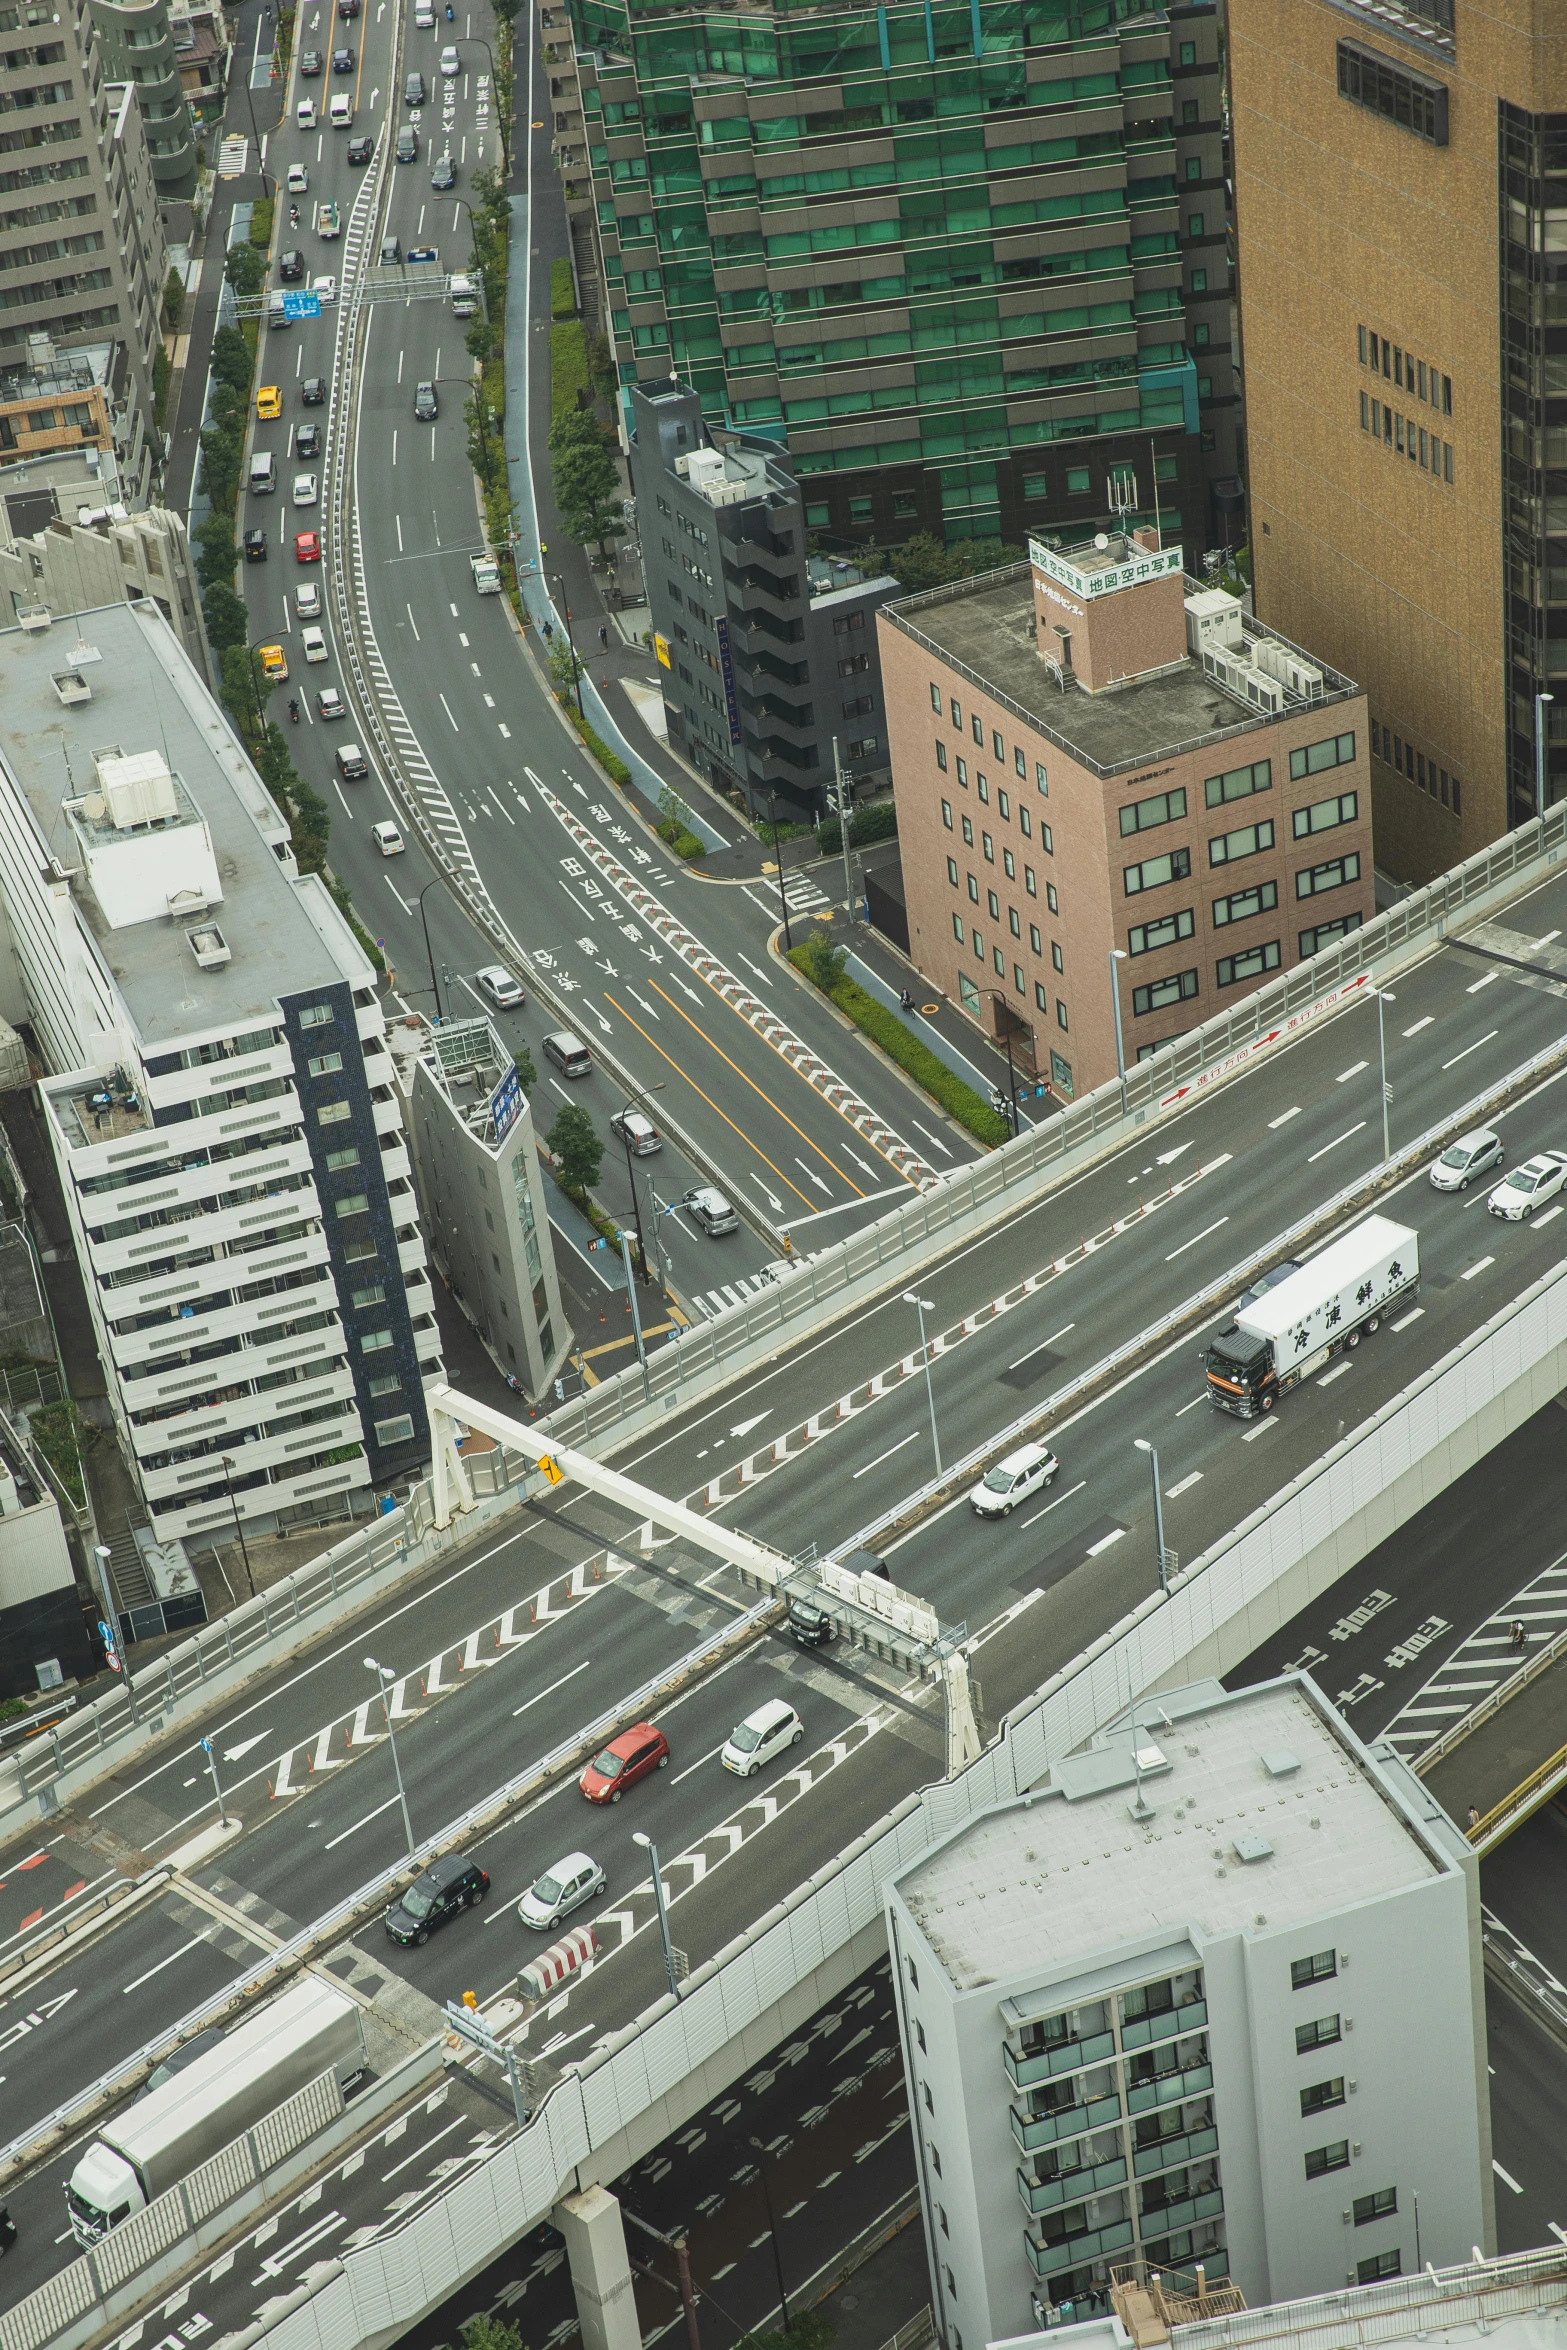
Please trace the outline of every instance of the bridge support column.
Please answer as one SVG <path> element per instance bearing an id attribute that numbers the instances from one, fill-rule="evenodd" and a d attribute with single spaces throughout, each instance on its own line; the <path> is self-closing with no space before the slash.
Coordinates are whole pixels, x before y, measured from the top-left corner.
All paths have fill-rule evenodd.
<path id="1" fill-rule="evenodd" d="M 554 2216 L 564 2235 L 584 2350 L 641 2350 L 641 2335 L 619 2201 L 601 2185 L 561 2199 Z"/>

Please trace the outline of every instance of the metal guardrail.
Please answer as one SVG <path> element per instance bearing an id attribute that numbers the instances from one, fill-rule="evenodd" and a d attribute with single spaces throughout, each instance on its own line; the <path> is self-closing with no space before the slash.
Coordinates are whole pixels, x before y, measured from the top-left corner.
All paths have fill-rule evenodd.
<path id="1" fill-rule="evenodd" d="M 1567 1745 L 1564 1745 L 1466 1830 L 1468 1840 L 1482 1858 L 1567 1783 Z"/>
<path id="2" fill-rule="evenodd" d="M 722 1626 L 670 1668 L 651 1679 L 421 1843 L 409 1858 L 371 1878 L 318 1919 L 231 1979 L 219 1996 L 190 2011 L 0 2150 L 0 2185 L 73 2129 L 195 2031 L 233 2011 L 268 1982 L 291 1972 L 376 1914 L 399 1886 L 411 1881 L 436 1858 L 492 1824 L 512 1808 L 585 1759 L 611 1734 L 656 1707 L 711 1667 L 750 1642 L 781 1614 L 781 1602 L 770 1598 Z"/>
<path id="3" fill-rule="evenodd" d="M 1567 1653 L 1567 1628 L 1518 1666 L 1515 1672 L 1417 1756 L 1411 1767 L 1422 1778 L 1508 1703 L 1509 1701 Z"/>

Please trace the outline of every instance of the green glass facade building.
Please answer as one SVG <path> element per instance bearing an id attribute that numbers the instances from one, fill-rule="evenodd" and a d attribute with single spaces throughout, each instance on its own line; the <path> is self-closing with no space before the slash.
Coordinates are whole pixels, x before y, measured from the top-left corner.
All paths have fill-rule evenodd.
<path id="1" fill-rule="evenodd" d="M 698 389 L 708 422 L 785 439 L 822 542 L 898 541 L 921 529 L 951 541 L 1091 522 L 1120 504 L 1179 533 L 1191 559 L 1224 536 L 1240 504 L 1218 22 L 1213 3 L 1161 6 L 1153 0 L 754 0 L 703 9 L 665 0 L 571 0 L 584 144 L 619 381 L 674 376 Z"/>

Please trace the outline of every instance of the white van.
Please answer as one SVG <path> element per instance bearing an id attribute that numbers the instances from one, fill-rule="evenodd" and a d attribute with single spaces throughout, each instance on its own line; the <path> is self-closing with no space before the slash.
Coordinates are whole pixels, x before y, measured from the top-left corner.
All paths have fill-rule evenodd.
<path id="1" fill-rule="evenodd" d="M 345 93 L 332 94 L 329 103 L 329 123 L 332 128 L 351 128 L 354 117 L 351 98 Z"/>
<path id="2" fill-rule="evenodd" d="M 296 104 L 296 124 L 299 129 L 306 130 L 316 127 L 317 115 L 314 100 L 310 98 L 303 98 Z"/>
<path id="3" fill-rule="evenodd" d="M 275 492 L 277 485 L 275 461 L 273 453 L 257 451 L 252 454 L 249 467 L 249 488 L 252 495 Z"/>

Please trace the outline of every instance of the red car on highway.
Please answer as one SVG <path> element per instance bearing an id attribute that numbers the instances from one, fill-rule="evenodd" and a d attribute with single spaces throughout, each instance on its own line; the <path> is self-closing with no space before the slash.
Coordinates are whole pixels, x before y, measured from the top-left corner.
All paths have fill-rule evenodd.
<path id="1" fill-rule="evenodd" d="M 302 564 L 321 561 L 320 535 L 315 530 L 296 533 L 294 542 L 297 561 Z"/>
<path id="2" fill-rule="evenodd" d="M 618 1803 L 625 1789 L 655 1770 L 668 1766 L 670 1751 L 667 1739 L 653 1724 L 644 1722 L 619 1733 L 585 1768 L 578 1783 L 581 1791 L 589 1801 L 597 1803 Z"/>

